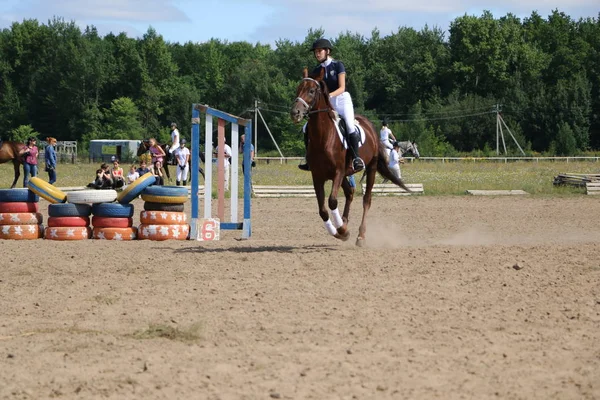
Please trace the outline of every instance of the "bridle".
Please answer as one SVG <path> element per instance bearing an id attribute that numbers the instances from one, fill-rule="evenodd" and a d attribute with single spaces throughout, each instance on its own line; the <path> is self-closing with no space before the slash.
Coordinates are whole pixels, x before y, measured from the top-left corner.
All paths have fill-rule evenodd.
<path id="1" fill-rule="evenodd" d="M 307 78 L 303 78 L 303 81 L 308 81 L 312 82 L 316 84 L 316 90 L 317 92 L 313 98 L 311 104 L 308 104 L 303 98 L 299 97 L 295 99 L 294 103 L 300 102 L 304 107 L 305 109 L 303 113 L 302 118 L 308 118 L 311 114 L 330 111 L 329 107 L 321 109 L 313 110 L 318 97 L 323 95 L 320 85 L 318 81 L 309 77 L 305 77 Z"/>

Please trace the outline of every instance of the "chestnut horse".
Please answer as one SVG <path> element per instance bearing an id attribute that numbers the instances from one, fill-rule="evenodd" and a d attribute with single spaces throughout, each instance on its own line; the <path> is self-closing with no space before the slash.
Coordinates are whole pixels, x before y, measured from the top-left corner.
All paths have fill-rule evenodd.
<path id="1" fill-rule="evenodd" d="M 305 68 L 303 79 L 297 90 L 297 96 L 291 108 L 291 118 L 297 124 L 304 118 L 308 118 L 307 129 L 308 140 L 307 153 L 307 160 L 311 172 L 320 215 L 328 232 L 333 236 L 344 241 L 349 239 L 348 223 L 350 208 L 353 199 L 354 191 L 345 176 L 353 175 L 351 151 L 347 151 L 339 137 L 335 124 L 333 108 L 329 100 L 329 94 L 323 78 L 323 68 L 319 76 L 309 77 Z M 356 120 L 365 132 L 365 139 L 359 150 L 359 154 L 365 163 L 366 187 L 363 198 L 363 214 L 356 243 L 357 246 L 363 246 L 366 238 L 366 218 L 371 205 L 372 191 L 377 172 L 395 184 L 410 192 L 401 179 L 397 178 L 392 172 L 385 161 L 385 148 L 379 144 L 379 138 L 372 123 L 364 116 L 356 115 Z M 333 222 L 329 217 L 329 213 L 325 206 L 325 194 L 324 183 L 332 179 L 332 189 L 328 201 L 329 208 L 332 212 Z M 341 185 L 346 199 L 342 217 L 339 215 L 337 195 Z"/>
<path id="2" fill-rule="evenodd" d="M 14 168 L 14 180 L 10 188 L 14 188 L 20 176 L 20 167 L 23 161 L 22 156 L 19 155 L 20 150 L 26 146 L 22 143 L 13 141 L 5 141 L 1 142 L 0 151 L 0 164 L 12 161 Z"/>

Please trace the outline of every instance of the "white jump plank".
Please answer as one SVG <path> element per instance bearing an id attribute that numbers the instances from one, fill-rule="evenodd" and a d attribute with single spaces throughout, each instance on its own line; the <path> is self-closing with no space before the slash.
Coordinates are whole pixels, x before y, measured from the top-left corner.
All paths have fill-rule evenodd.
<path id="1" fill-rule="evenodd" d="M 466 190 L 467 194 L 483 196 L 487 196 L 508 195 L 527 195 L 528 193 L 522 190 Z"/>

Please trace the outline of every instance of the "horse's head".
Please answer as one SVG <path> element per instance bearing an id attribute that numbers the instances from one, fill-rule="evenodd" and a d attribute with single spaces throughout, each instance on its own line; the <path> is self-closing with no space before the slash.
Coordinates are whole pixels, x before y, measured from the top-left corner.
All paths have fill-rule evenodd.
<path id="1" fill-rule="evenodd" d="M 310 112 L 331 111 L 331 106 L 328 100 L 328 95 L 327 88 L 323 80 L 323 70 L 318 77 L 309 77 L 308 74 L 307 69 L 304 69 L 303 78 L 297 90 L 297 96 L 291 107 L 290 115 L 293 121 L 296 123 L 309 116 Z M 313 109 L 324 100 L 326 108 L 315 110 Z"/>
<path id="2" fill-rule="evenodd" d="M 410 141 L 410 150 L 413 155 L 417 160 L 420 156 L 416 142 Z"/>
<path id="3" fill-rule="evenodd" d="M 137 155 L 138 157 L 142 155 L 147 152 L 150 146 L 149 144 L 149 140 L 147 139 L 145 139 L 141 141 L 139 146 L 137 150 Z"/>

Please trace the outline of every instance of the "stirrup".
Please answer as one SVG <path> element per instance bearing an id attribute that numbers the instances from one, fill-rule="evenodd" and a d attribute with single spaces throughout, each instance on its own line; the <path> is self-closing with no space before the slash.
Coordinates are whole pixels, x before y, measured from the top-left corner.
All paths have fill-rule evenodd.
<path id="1" fill-rule="evenodd" d="M 299 163 L 298 168 L 305 171 L 309 171 L 310 169 L 308 163 L 304 163 L 306 164 L 300 164 Z"/>
<path id="2" fill-rule="evenodd" d="M 358 172 L 364 169 L 365 167 L 364 161 L 359 157 L 355 157 L 353 161 L 353 168 L 354 172 Z"/>

